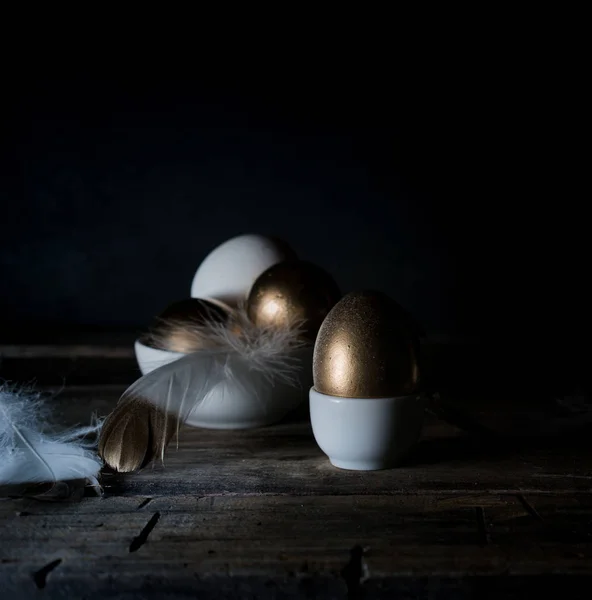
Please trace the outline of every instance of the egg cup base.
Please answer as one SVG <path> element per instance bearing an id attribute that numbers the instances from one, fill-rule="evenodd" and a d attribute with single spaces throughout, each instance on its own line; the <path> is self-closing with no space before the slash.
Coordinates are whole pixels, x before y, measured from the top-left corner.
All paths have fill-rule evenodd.
<path id="1" fill-rule="evenodd" d="M 419 439 L 423 424 L 425 409 L 425 398 L 420 394 L 382 398 L 346 398 L 322 394 L 312 387 L 309 394 L 311 422 L 314 436 L 319 446 L 335 467 L 348 470 L 376 470 L 390 468 L 397 465 L 406 458 Z"/>
<path id="2" fill-rule="evenodd" d="M 344 470 L 355 470 L 359 471 L 376 470 L 382 470 L 391 468 L 397 464 L 387 461 L 342 461 L 330 458 L 329 461 L 335 467 Z"/>

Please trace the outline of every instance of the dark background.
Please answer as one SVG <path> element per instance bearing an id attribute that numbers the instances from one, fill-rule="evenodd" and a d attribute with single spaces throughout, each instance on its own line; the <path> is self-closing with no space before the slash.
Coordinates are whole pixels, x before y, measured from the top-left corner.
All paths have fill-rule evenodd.
<path id="1" fill-rule="evenodd" d="M 316 262 L 332 273 L 344 291 L 374 287 L 388 292 L 416 316 L 430 335 L 485 340 L 496 347 L 497 359 L 518 368 L 525 345 L 536 348 L 533 368 L 582 360 L 577 345 L 586 339 L 586 226 L 569 193 L 554 191 L 560 159 L 550 140 L 557 119 L 531 70 L 505 70 L 482 61 L 407 80 L 381 62 L 355 70 L 348 64 L 284 66 L 261 74 L 247 66 L 217 73 L 140 69 L 118 73 L 69 70 L 50 64 L 15 78 L 7 88 L 10 108 L 3 113 L 2 160 L 2 235 L 0 239 L 1 332 L 12 338 L 37 332 L 95 328 L 140 330 L 170 302 L 188 296 L 193 273 L 207 252 L 231 236 L 251 232 L 276 235 L 288 241 L 302 258 Z"/>

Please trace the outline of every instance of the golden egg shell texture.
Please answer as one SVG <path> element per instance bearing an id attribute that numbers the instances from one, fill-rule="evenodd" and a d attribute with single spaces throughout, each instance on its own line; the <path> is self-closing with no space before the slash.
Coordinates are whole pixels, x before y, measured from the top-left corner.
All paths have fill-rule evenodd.
<path id="1" fill-rule="evenodd" d="M 323 320 L 340 297 L 339 288 L 331 276 L 320 267 L 305 261 L 285 261 L 269 268 L 254 282 L 247 301 L 247 310 L 250 320 L 258 326 L 267 327 L 290 327 L 297 323 L 301 325 L 303 336 L 310 340 L 314 339 Z"/>
<path id="2" fill-rule="evenodd" d="M 167 307 L 154 321 L 146 335 L 141 338 L 141 342 L 151 347 L 175 352 L 188 353 L 204 347 L 199 328 L 213 322 L 222 324 L 228 320 L 231 311 L 218 302 L 214 303 L 207 300 L 195 298 L 189 298 L 174 303 Z"/>
<path id="3" fill-rule="evenodd" d="M 383 293 L 374 291 L 352 292 L 341 299 L 328 314 L 319 331 L 315 345 L 313 360 L 314 387 L 319 392 L 333 396 L 355 398 L 378 398 L 411 394 L 418 390 L 419 372 L 417 351 L 418 343 L 409 331 L 406 314 L 398 304 Z"/>

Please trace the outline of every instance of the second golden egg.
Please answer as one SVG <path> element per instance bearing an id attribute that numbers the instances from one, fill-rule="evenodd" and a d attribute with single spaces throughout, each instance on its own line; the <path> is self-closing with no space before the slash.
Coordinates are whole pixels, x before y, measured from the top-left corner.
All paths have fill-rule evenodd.
<path id="1" fill-rule="evenodd" d="M 405 322 L 405 315 L 399 305 L 383 293 L 372 291 L 362 291 L 348 294 L 329 312 L 319 331 L 315 346 L 313 362 L 314 387 L 318 392 L 332 396 L 354 398 L 378 398 L 411 394 L 418 390 L 419 371 L 416 341 L 411 336 Z"/>

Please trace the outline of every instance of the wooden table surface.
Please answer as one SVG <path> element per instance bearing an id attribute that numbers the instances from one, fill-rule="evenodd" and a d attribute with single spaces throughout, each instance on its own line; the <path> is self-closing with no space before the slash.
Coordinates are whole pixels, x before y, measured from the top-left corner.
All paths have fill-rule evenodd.
<path id="1" fill-rule="evenodd" d="M 589 429 L 570 426 L 569 435 L 515 436 L 515 423 L 524 424 L 533 407 L 488 408 L 485 404 L 471 411 L 450 412 L 451 420 L 428 415 L 422 440 L 410 460 L 400 468 L 373 472 L 346 472 L 332 467 L 314 441 L 304 408 L 276 426 L 244 431 L 184 429 L 177 448 L 172 444 L 164 463 L 131 475 L 103 472 L 103 496 L 93 496 L 93 490 L 66 486 L 70 499 L 8 497 L 12 490 L 0 490 L 0 599 L 17 598 L 447 598 L 522 597 L 544 592 L 570 598 L 589 598 L 592 579 L 592 458 Z M 87 422 L 91 413 L 107 414 L 135 374 L 131 353 L 124 348 L 22 348 L 12 346 L 3 348 L 0 377 L 23 380 L 39 371 L 38 386 L 52 392 L 58 422 L 68 425 Z M 52 370 L 39 369 L 50 360 Z"/>

